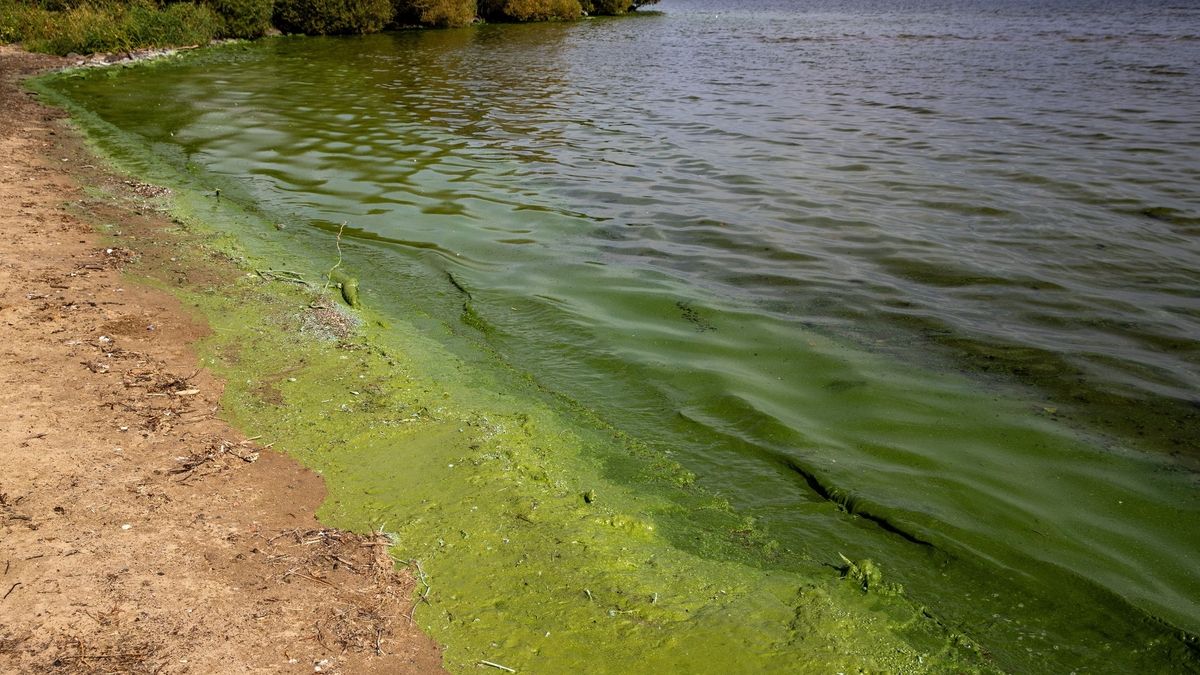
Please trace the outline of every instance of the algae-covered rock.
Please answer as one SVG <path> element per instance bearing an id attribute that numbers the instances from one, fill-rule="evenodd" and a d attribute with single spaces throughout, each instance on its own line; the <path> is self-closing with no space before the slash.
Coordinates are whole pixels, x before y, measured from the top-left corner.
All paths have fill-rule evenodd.
<path id="1" fill-rule="evenodd" d="M 884 595 L 900 595 L 904 589 L 899 584 L 887 583 L 883 582 L 883 574 L 881 568 L 873 561 L 869 559 L 854 561 L 839 553 L 839 557 L 845 564 L 842 570 L 843 577 L 858 583 L 864 592 L 871 592 Z"/>
<path id="2" fill-rule="evenodd" d="M 358 282 L 356 278 L 351 276 L 340 270 L 335 270 L 329 274 L 329 280 L 340 288 L 342 299 L 351 307 L 356 308 L 360 307 Z"/>

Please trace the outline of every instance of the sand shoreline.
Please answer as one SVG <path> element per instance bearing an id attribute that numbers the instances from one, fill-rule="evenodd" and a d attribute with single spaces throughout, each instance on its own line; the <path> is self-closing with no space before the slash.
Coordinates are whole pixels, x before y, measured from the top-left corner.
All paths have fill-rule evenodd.
<path id="1" fill-rule="evenodd" d="M 162 228 L 162 214 L 90 196 L 84 185 L 128 195 L 130 205 L 156 189 L 104 171 L 65 122 L 63 113 L 38 104 L 18 83 L 27 76 L 73 62 L 0 46 L 0 260 L 0 455 L 5 469 L 0 480 L 0 671 L 242 672 L 440 672 L 438 647 L 409 620 L 412 579 L 392 566 L 383 540 L 323 528 L 313 514 L 325 495 L 322 479 L 293 460 L 245 439 L 216 416 L 223 384 L 201 368 L 190 346 L 206 329 L 168 292 L 132 283 L 120 270 L 133 258 L 182 284 L 207 272 L 173 265 L 168 242 L 155 252 L 133 244 L 167 237 L 120 236 Z M 94 227 L 102 222 L 114 230 L 107 241 Z"/>

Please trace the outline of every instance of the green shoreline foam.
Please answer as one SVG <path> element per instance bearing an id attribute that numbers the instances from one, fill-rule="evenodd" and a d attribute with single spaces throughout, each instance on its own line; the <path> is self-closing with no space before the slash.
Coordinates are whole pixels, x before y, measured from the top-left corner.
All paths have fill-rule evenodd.
<path id="1" fill-rule="evenodd" d="M 122 171 L 175 189 L 172 212 L 183 227 L 206 238 L 205 247 L 181 249 L 181 261 L 203 268 L 215 250 L 239 265 L 243 276 L 220 288 L 168 288 L 206 317 L 214 333 L 199 346 L 203 362 L 227 380 L 223 414 L 248 434 L 261 436 L 325 476 L 330 494 L 319 515 L 327 524 L 362 531 L 381 527 L 395 536 L 394 554 L 400 561 L 419 561 L 429 584 L 428 604 L 419 605 L 415 620 L 445 647 L 446 665 L 460 672 L 487 660 L 527 672 L 626 672 L 656 669 L 745 672 L 867 670 L 901 671 L 991 670 L 968 639 L 951 632 L 871 574 L 848 578 L 800 553 L 782 550 L 719 498 L 693 486 L 685 469 L 487 359 L 486 353 L 464 359 L 461 343 L 449 350 L 455 329 L 430 316 L 383 317 L 363 308 L 361 333 L 344 343 L 322 338 L 305 317 L 311 296 L 295 285 L 263 283 L 251 269 L 296 268 L 315 279 L 335 254 L 308 249 L 306 259 L 268 235 L 272 227 L 238 204 L 209 197 L 201 182 L 59 95 L 44 78 L 33 85 L 42 95 L 70 111 L 98 154 Z M 673 547 L 660 528 L 691 528 L 672 535 L 692 537 L 704 557 Z M 610 479 L 614 462 L 624 477 L 619 484 Z"/>

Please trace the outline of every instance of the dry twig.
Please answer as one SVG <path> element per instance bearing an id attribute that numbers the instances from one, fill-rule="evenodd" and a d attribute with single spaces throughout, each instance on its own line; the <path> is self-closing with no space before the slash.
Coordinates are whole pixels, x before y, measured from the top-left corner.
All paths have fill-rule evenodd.
<path id="1" fill-rule="evenodd" d="M 322 290 L 327 290 L 332 283 L 331 274 L 341 266 L 343 261 L 342 252 L 340 245 L 341 238 L 347 223 L 344 221 L 340 226 L 335 241 L 335 245 L 337 250 L 338 256 L 337 262 L 330 269 L 326 275 L 326 282 Z"/>

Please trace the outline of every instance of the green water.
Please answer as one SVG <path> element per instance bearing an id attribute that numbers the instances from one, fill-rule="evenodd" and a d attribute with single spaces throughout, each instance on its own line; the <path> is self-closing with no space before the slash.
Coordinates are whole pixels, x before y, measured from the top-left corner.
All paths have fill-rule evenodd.
<path id="1" fill-rule="evenodd" d="M 1170 73 L 1194 43 L 1152 37 L 1176 25 L 1164 19 L 1123 42 L 1086 38 L 1147 17 L 1140 10 L 980 13 L 970 7 L 889 13 L 869 6 L 810 12 L 765 3 L 756 11 L 685 5 L 640 20 L 408 33 L 358 39 L 274 40 L 142 67 L 67 76 L 51 82 L 102 150 L 131 172 L 177 188 L 182 219 L 231 234 L 253 267 L 297 270 L 315 279 L 332 265 L 341 222 L 343 269 L 359 278 L 369 348 L 342 350 L 305 332 L 301 298 L 247 278 L 235 299 L 195 294 L 218 331 L 205 352 L 230 382 L 230 414 L 251 433 L 267 435 L 325 474 L 332 491 L 323 516 L 336 524 L 396 532 L 398 556 L 421 561 L 432 589 L 416 620 L 447 645 L 448 664 L 462 670 L 483 659 L 537 672 L 650 670 L 1195 670 L 1195 631 L 1200 628 L 1196 474 L 1185 467 L 1195 453 L 1194 246 L 1187 111 L 1199 108 L 1187 73 L 1161 76 L 1134 68 L 1141 62 Z M 844 557 L 879 564 L 883 582 L 847 579 Z M 1129 81 L 1106 74 L 1106 58 L 1132 67 Z M 1096 99 L 1087 77 L 1108 77 L 1107 102 Z M 968 67 L 991 76 L 929 78 Z M 1112 104 L 1136 94 L 1144 113 Z"/>

